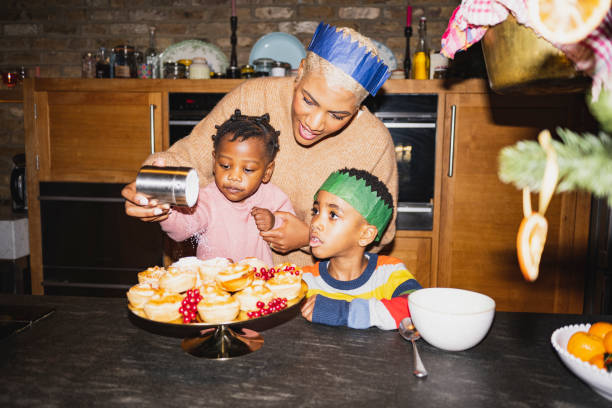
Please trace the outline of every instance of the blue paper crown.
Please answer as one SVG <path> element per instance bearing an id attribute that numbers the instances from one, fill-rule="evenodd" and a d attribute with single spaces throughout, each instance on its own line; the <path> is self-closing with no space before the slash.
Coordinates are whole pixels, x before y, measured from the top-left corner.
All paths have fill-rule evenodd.
<path id="1" fill-rule="evenodd" d="M 337 31 L 336 27 L 321 22 L 317 28 L 313 36 L 308 49 L 326 60 L 353 78 L 360 84 L 374 97 L 378 90 L 389 77 L 390 73 L 389 68 L 384 64 L 380 58 L 367 51 L 366 46 L 360 46 L 358 41 L 351 41 L 350 35 L 346 35 L 341 31 Z"/>

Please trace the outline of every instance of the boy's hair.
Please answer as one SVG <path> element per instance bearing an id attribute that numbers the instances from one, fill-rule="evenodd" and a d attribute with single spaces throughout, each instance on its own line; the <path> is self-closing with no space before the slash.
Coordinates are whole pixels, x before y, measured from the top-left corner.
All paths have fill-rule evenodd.
<path id="1" fill-rule="evenodd" d="M 273 161 L 279 149 L 279 137 L 280 131 L 278 131 L 269 123 L 270 117 L 268 112 L 261 116 L 251 116 L 243 115 L 239 109 L 236 109 L 233 115 L 221 125 L 214 125 L 218 132 L 212 136 L 215 151 L 225 135 L 231 134 L 233 136 L 229 140 L 233 142 L 234 140 L 244 141 L 252 137 L 258 138 L 263 141 L 268 159 Z"/>
<path id="2" fill-rule="evenodd" d="M 365 218 L 368 223 L 377 227 L 378 231 L 376 240 L 380 240 L 385 229 L 393 214 L 394 205 L 392 196 L 387 187 L 382 181 L 368 171 L 354 168 L 344 168 L 332 173 L 322 185 L 319 190 L 327 191 L 341 198 L 351 205 Z"/>

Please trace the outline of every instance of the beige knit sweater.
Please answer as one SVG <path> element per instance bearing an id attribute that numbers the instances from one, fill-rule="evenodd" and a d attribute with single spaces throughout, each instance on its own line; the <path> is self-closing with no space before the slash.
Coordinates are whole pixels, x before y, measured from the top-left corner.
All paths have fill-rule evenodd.
<path id="1" fill-rule="evenodd" d="M 393 142 L 387 128 L 364 106 L 351 123 L 338 134 L 308 147 L 301 146 L 294 139 L 291 118 L 291 109 L 294 85 L 294 77 L 268 78 L 249 79 L 227 94 L 207 116 L 194 128 L 189 136 L 177 142 L 168 150 L 148 157 L 147 164 L 157 157 L 164 157 L 167 166 L 180 165 L 197 168 L 202 187 L 212 181 L 212 135 L 217 132 L 214 126 L 225 122 L 237 108 L 245 115 L 255 115 L 270 114 L 270 122 L 280 133 L 279 141 L 280 150 L 276 158 L 275 170 L 271 181 L 282 189 L 290 198 L 297 216 L 309 223 L 314 194 L 330 173 L 340 168 L 349 167 L 368 170 L 382 180 L 388 187 L 397 205 L 397 170 Z M 288 262 L 304 265 L 313 263 L 313 258 L 305 252 L 298 250 L 284 256 L 275 253 L 274 259 L 275 263 Z M 381 241 L 382 245 L 389 243 L 395 235 L 395 213 Z M 370 249 L 377 251 L 379 247 Z"/>

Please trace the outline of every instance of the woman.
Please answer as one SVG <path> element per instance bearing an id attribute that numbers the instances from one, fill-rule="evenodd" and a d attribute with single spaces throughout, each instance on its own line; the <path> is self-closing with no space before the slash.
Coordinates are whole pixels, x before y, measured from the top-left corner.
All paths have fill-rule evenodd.
<path id="1" fill-rule="evenodd" d="M 220 124 L 237 109 L 250 116 L 260 115 L 269 112 L 271 125 L 281 132 L 279 138 L 280 150 L 276 159 L 276 168 L 271 181 L 282 189 L 291 199 L 296 215 L 280 212 L 274 214 L 284 220 L 280 228 L 260 233 L 275 252 L 274 263 L 291 262 L 301 265 L 313 263 L 312 257 L 306 252 L 309 241 L 309 227 L 313 195 L 330 173 L 344 166 L 368 170 L 386 184 L 397 204 L 397 170 L 393 141 L 385 126 L 361 104 L 369 93 L 374 95 L 390 74 L 388 69 L 377 56 L 376 48 L 370 40 L 349 28 L 338 28 L 320 23 L 308 48 L 307 57 L 301 61 L 296 78 L 259 78 L 246 81 L 226 95 L 209 114 L 195 127 L 189 136 L 177 142 L 165 152 L 157 153 L 147 159 L 147 164 L 189 166 L 197 169 L 202 186 L 212 181 L 212 136 L 215 132 L 215 125 Z M 167 218 L 169 208 L 136 193 L 134 182 L 123 188 L 122 194 L 126 200 L 126 214 L 147 221 L 161 221 Z M 390 242 L 395 233 L 395 214 L 380 243 L 381 247 Z"/>

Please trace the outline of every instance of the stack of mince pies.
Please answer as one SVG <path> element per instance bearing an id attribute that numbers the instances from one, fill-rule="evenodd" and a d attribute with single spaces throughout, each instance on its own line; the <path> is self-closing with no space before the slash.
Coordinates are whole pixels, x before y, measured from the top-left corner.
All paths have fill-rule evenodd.
<path id="1" fill-rule="evenodd" d="M 184 257 L 166 268 L 154 266 L 138 273 L 138 283 L 127 291 L 128 307 L 137 315 L 155 321 L 170 323 L 222 323 L 259 317 L 279 311 L 286 307 L 288 302 L 302 294 L 302 270 L 294 264 L 286 263 L 270 267 L 257 258 L 246 258 L 236 263 L 224 258 L 201 260 L 196 257 Z"/>

